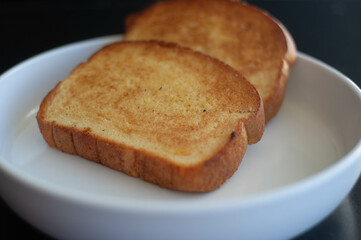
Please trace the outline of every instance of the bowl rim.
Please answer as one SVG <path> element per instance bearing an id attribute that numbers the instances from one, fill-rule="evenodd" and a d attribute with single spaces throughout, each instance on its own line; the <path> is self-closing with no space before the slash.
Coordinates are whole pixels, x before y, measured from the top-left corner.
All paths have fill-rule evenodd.
<path id="1" fill-rule="evenodd" d="M 287 184 L 281 187 L 245 196 L 239 196 L 226 199 L 219 199 L 206 202 L 190 202 L 182 200 L 174 200 L 171 202 L 164 200 L 151 201 L 140 199 L 123 198 L 112 196 L 101 196 L 88 192 L 81 192 L 51 183 L 47 183 L 16 167 L 0 156 L 0 170 L 5 174 L 28 188 L 61 200 L 74 202 L 91 207 L 119 211 L 130 211 L 134 212 L 190 214 L 209 212 L 232 211 L 236 208 L 249 208 L 277 201 L 309 191 L 327 182 L 348 168 L 361 157 L 361 137 L 355 146 L 347 153 L 336 162 L 324 169 L 310 176 L 293 183 Z M 6 80 L 10 76 L 30 64 L 34 64 L 39 60 L 64 51 L 72 51 L 80 47 L 85 47 L 102 44 L 108 44 L 112 42 L 121 40 L 122 35 L 112 35 L 101 37 L 93 38 L 68 44 L 43 52 L 21 62 L 3 73 L 0 77 L 0 87 Z M 344 82 L 347 86 L 358 97 L 361 103 L 361 91 L 359 87 L 347 77 L 337 70 L 325 63 L 313 57 L 301 52 L 297 52 L 298 62 L 302 60 L 317 66 L 335 75 Z"/>

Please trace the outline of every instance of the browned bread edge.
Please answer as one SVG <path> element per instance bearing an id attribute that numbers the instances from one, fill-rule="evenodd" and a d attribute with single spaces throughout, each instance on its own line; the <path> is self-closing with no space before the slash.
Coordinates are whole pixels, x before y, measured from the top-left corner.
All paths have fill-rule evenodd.
<path id="1" fill-rule="evenodd" d="M 286 47 L 287 51 L 286 51 L 283 59 L 280 65 L 279 71 L 278 84 L 274 86 L 273 94 L 267 99 L 264 99 L 265 120 L 267 124 L 272 118 L 276 116 L 280 109 L 282 105 L 285 95 L 290 69 L 294 64 L 297 58 L 297 50 L 296 45 L 291 35 L 284 25 L 274 18 L 266 14 L 270 18 L 274 20 L 278 25 L 282 31 L 285 37 L 286 41 Z"/>
<path id="2" fill-rule="evenodd" d="M 274 86 L 272 91 L 273 93 L 267 99 L 263 99 L 264 108 L 265 114 L 265 123 L 268 123 L 272 118 L 276 116 L 280 109 L 282 105 L 284 98 L 290 69 L 294 64 L 296 60 L 297 56 L 297 50 L 296 45 L 292 36 L 284 25 L 274 17 L 267 12 L 255 6 L 235 0 L 227 0 L 233 4 L 242 4 L 243 6 L 248 8 L 252 11 L 256 11 L 262 14 L 271 21 L 275 22 L 278 26 L 282 32 L 285 38 L 285 52 L 284 57 L 281 61 L 278 70 L 278 82 Z M 136 18 L 135 15 L 133 21 Z M 218 1 L 224 1 L 220 0 Z M 131 25 L 131 23 L 128 24 Z"/>
<path id="3" fill-rule="evenodd" d="M 247 145 L 247 134 L 243 123 L 241 121 L 238 127 L 230 136 L 227 144 L 214 155 L 206 161 L 194 165 L 188 166 L 177 165 L 143 150 L 137 150 L 130 147 L 118 144 L 111 141 L 94 136 L 88 132 L 61 126 L 54 123 L 43 121 L 41 112 L 37 117 L 37 119 L 41 133 L 48 144 L 53 147 L 67 153 L 74 154 L 116 170 L 123 172 L 131 176 L 140 178 L 144 180 L 166 188 L 177 190 L 195 192 L 205 192 L 213 190 L 221 186 L 225 181 L 231 177 L 238 168 L 246 151 Z"/>

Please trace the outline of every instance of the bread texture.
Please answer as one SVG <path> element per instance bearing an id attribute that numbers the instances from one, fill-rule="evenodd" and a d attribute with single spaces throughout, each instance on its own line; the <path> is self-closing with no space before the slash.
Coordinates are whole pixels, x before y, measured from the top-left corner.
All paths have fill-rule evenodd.
<path id="1" fill-rule="evenodd" d="M 138 13 L 130 15 L 126 23 L 126 29 L 125 40 L 147 40 L 152 39 L 177 43 L 209 55 L 228 64 L 241 73 L 256 87 L 262 97 L 264 105 L 266 122 L 273 118 L 279 110 L 282 104 L 285 92 L 289 70 L 296 59 L 296 45 L 286 28 L 275 19 L 260 9 L 238 1 L 222 0 L 170 0 L 158 2 Z"/>
<path id="2" fill-rule="evenodd" d="M 126 41 L 112 44 L 105 47 L 74 69 L 68 77 L 51 90 L 41 103 L 37 116 L 38 125 L 45 140 L 50 146 L 71 154 L 76 154 L 82 157 L 166 188 L 185 191 L 202 192 L 214 190 L 232 176 L 239 166 L 248 145 L 259 141 L 264 131 L 264 112 L 262 100 L 257 91 L 244 77 L 232 68 L 218 60 L 175 44 L 153 41 Z"/>

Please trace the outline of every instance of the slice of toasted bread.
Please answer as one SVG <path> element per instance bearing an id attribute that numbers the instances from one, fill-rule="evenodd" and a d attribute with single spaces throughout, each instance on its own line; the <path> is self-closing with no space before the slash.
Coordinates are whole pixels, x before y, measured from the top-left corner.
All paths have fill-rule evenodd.
<path id="1" fill-rule="evenodd" d="M 296 49 L 293 39 L 284 26 L 264 12 L 252 6 L 237 1 L 219 0 L 171 0 L 157 3 L 137 14 L 131 15 L 127 20 L 127 28 L 124 40 L 144 40 L 153 39 L 176 43 L 204 53 L 223 61 L 242 73 L 257 89 L 262 97 L 265 110 L 266 122 L 276 115 L 281 106 L 284 96 L 288 76 L 289 68 L 294 62 L 296 58 Z"/>
<path id="2" fill-rule="evenodd" d="M 209 191 L 218 187 L 236 171 L 243 157 L 248 143 L 255 143 L 261 138 L 264 128 L 264 112 L 261 98 L 256 89 L 237 72 L 222 62 L 202 54 L 174 44 L 151 41 L 143 42 L 121 42 L 110 45 L 97 52 L 86 62 L 74 69 L 68 78 L 61 82 L 43 99 L 37 117 L 40 131 L 48 144 L 65 152 L 78 155 L 109 167 L 167 188 L 186 191 Z"/>

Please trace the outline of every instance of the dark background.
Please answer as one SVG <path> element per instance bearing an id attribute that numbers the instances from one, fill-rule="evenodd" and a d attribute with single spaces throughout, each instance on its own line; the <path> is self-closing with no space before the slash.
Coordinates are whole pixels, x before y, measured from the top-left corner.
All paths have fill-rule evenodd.
<path id="1" fill-rule="evenodd" d="M 58 46 L 76 41 L 101 36 L 124 33 L 124 19 L 130 13 L 141 9 L 154 1 L 117 1 L 113 0 L 73 1 L 17 1 L 1 0 L 0 5 L 0 74 L 20 62 L 34 55 Z M 361 79 L 361 0 L 253 0 L 248 2 L 264 9 L 284 23 L 294 37 L 299 51 L 306 53 L 323 61 L 336 68 L 350 78 L 360 87 Z M 361 180 L 359 180 L 351 193 L 339 207 L 325 221 L 296 239 L 361 239 Z M 0 199 L 0 239 L 14 239 L 24 236 L 28 239 L 47 239 L 47 237 L 23 221 L 7 207 L 5 203 Z"/>

